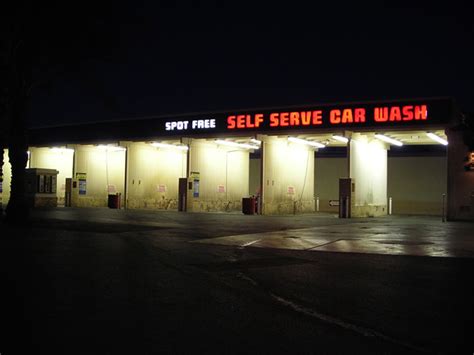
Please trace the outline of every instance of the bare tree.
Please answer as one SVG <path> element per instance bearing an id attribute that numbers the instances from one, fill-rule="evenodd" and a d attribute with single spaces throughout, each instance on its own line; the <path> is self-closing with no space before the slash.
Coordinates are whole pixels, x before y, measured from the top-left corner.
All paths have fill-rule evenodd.
<path id="1" fill-rule="evenodd" d="M 119 47 L 120 29 L 118 25 L 119 18 L 111 16 L 109 8 L 97 6 L 93 11 L 84 7 L 72 8 L 68 3 L 47 8 L 41 2 L 35 3 L 17 1 L 14 7 L 3 12 L 4 15 L 0 22 L 1 34 L 0 61 L 0 116 L 1 122 L 0 149 L 8 148 L 12 171 L 11 194 L 6 211 L 6 220 L 13 223 L 20 223 L 28 218 L 28 208 L 25 196 L 25 169 L 27 161 L 28 138 L 26 122 L 31 96 L 36 88 L 53 83 L 59 77 L 66 78 L 77 73 L 77 68 L 91 60 L 112 56 L 113 51 Z M 3 154 L 0 154 L 0 177 L 3 170 Z"/>

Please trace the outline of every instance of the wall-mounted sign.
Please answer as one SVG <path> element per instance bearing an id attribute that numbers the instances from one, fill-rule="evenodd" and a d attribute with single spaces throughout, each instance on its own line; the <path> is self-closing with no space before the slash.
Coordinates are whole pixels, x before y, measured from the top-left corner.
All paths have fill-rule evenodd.
<path id="1" fill-rule="evenodd" d="M 350 129 L 363 128 L 374 128 L 407 127 L 445 124 L 451 121 L 454 112 L 452 100 L 447 99 L 428 99 L 424 100 L 412 100 L 353 104 L 325 105 L 287 109 L 264 110 L 258 111 L 220 113 L 212 114 L 213 118 L 198 118 L 178 120 L 165 120 L 163 124 L 164 131 L 168 134 L 199 134 L 216 132 L 217 133 L 235 133 L 240 131 L 253 132 L 263 132 L 301 130 L 324 128 Z"/>
<path id="2" fill-rule="evenodd" d="M 165 131 L 172 131 L 176 130 L 180 131 L 185 130 L 195 130 L 215 128 L 216 126 L 216 119 L 198 119 L 196 120 L 191 120 L 171 121 L 165 123 Z"/>
<path id="3" fill-rule="evenodd" d="M 193 197 L 196 198 L 200 197 L 199 196 L 200 174 L 199 172 L 192 172 L 194 171 L 190 172 L 190 176 L 189 177 L 192 182 L 193 193 Z"/>
<path id="4" fill-rule="evenodd" d="M 49 144 L 60 136 L 62 141 L 71 143 L 97 139 L 97 131 L 102 139 L 118 140 L 155 139 L 159 137 L 214 137 L 239 134 L 254 135 L 259 133 L 266 134 L 300 134 L 308 131 L 312 133 L 320 129 L 333 130 L 369 130 L 398 128 L 423 129 L 428 126 L 444 127 L 453 121 L 458 112 L 453 100 L 448 98 L 428 98 L 357 103 L 308 105 L 277 108 L 228 111 L 187 115 L 127 120 L 116 122 L 85 124 L 76 126 L 29 130 L 31 144 Z"/>
<path id="5" fill-rule="evenodd" d="M 86 195 L 87 187 L 87 174 L 85 173 L 76 173 L 76 180 L 78 181 L 78 185 L 79 191 L 78 190 L 79 195 Z"/>

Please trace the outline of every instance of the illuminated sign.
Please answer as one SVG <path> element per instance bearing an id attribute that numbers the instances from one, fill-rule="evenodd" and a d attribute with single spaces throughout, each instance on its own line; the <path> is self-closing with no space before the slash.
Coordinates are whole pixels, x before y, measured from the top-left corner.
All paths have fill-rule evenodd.
<path id="1" fill-rule="evenodd" d="M 453 102 L 448 99 L 427 99 L 423 100 L 399 101 L 333 105 L 321 105 L 317 107 L 306 107 L 291 109 L 257 110 L 244 112 L 207 114 L 207 117 L 194 117 L 189 119 L 175 120 L 165 120 L 164 127 L 167 134 L 177 134 L 186 135 L 210 133 L 263 132 L 269 133 L 278 131 L 305 130 L 323 128 L 351 129 L 364 128 L 375 128 L 408 127 L 434 125 L 444 125 L 450 121 L 453 115 Z"/>
<path id="2" fill-rule="evenodd" d="M 196 120 L 171 121 L 165 123 L 165 130 L 168 131 L 178 130 L 179 131 L 191 129 L 205 129 L 216 128 L 216 119 L 198 119 Z"/>
<path id="3" fill-rule="evenodd" d="M 187 115 L 132 119 L 115 122 L 99 122 L 74 126 L 52 127 L 29 130 L 29 142 L 33 145 L 60 145 L 76 143 L 104 141 L 135 141 L 146 140 L 155 141 L 159 138 L 172 137 L 222 137 L 240 135 L 270 134 L 275 135 L 291 135 L 313 133 L 322 130 L 333 133 L 345 131 L 371 131 L 403 128 L 419 130 L 441 129 L 452 123 L 458 114 L 454 101 L 449 98 L 427 98 L 425 99 L 399 100 L 358 103 L 309 105 L 278 108 L 243 110 L 199 113 Z"/>
<path id="4" fill-rule="evenodd" d="M 374 107 L 369 113 L 367 109 L 362 107 L 341 109 L 302 111 L 278 112 L 272 112 L 268 114 L 257 113 L 255 114 L 231 115 L 227 117 L 227 130 L 254 128 L 258 128 L 268 121 L 268 127 L 324 126 L 326 122 L 334 126 L 341 126 L 351 124 L 366 124 L 369 120 L 375 123 L 385 123 L 417 120 L 428 121 L 428 105 L 411 105 L 397 106 L 388 106 Z"/>

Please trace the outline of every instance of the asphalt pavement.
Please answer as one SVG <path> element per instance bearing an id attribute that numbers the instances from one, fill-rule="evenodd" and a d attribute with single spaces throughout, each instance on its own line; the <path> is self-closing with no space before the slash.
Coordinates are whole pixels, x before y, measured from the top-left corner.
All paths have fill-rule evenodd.
<path id="1" fill-rule="evenodd" d="M 469 353 L 473 352 L 473 318 L 474 224 L 463 222 L 442 222 L 439 218 L 395 216 L 365 219 L 341 219 L 329 214 L 274 216 L 243 215 L 238 213 L 188 213 L 131 210 L 59 208 L 33 211 L 31 220 L 19 228 L 0 224 L 0 251 L 2 276 L 1 307 L 4 330 L 0 335 L 0 354 L 58 354 L 265 353 L 277 354 L 322 353 Z"/>

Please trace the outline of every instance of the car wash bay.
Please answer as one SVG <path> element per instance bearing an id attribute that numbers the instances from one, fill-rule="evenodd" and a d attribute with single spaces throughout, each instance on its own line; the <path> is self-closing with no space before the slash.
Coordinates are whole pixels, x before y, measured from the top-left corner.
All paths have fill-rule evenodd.
<path id="1" fill-rule="evenodd" d="M 463 211 L 467 215 L 472 214 L 468 188 L 473 176 L 457 171 L 465 149 L 456 133 L 446 131 L 453 114 L 449 109 L 440 110 L 449 102 L 426 100 L 421 105 L 396 103 L 383 107 L 381 103 L 344 109 L 325 107 L 319 110 L 292 112 L 277 111 L 239 115 L 222 114 L 203 119 L 151 119 L 145 122 L 151 128 L 146 130 L 136 121 L 121 122 L 104 132 L 99 124 L 80 132 L 95 132 L 94 139 L 75 135 L 67 128 L 59 128 L 48 136 L 37 132 L 33 140 L 40 144 L 30 147 L 29 168 L 49 168 L 58 170 L 56 194 L 59 204 L 84 207 L 107 206 L 109 195 L 117 195 L 122 207 L 195 212 L 217 211 L 221 212 L 242 211 L 242 197 L 259 196 L 259 212 L 266 215 L 314 212 L 337 212 L 342 205 L 351 217 L 381 216 L 389 213 L 441 215 L 444 193 L 449 197 L 444 206 L 454 215 Z M 2 197 L 5 204 L 8 199 L 9 191 L 8 160 Z M 448 192 L 448 180 L 460 182 L 452 192 Z M 447 155 L 445 145 L 448 137 L 450 142 Z M 341 129 L 343 122 L 353 129 Z M 391 123 L 385 111 L 395 118 Z"/>

